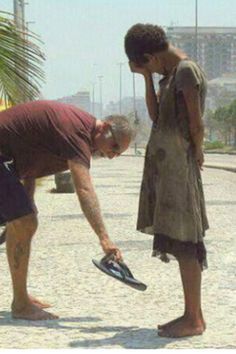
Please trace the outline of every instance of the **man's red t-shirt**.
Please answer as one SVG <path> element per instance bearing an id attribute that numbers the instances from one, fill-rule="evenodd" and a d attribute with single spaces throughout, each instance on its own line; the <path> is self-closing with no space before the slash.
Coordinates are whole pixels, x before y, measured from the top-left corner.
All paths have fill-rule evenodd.
<path id="1" fill-rule="evenodd" d="M 76 107 L 54 101 L 35 101 L 18 105 L 0 113 L 0 150 L 1 154 L 14 159 L 16 170 L 21 178 L 33 177 L 36 178 L 57 173 L 68 169 L 68 160 L 76 159 L 79 162 L 89 168 L 90 164 L 92 145 L 92 136 L 94 132 L 96 119 L 94 117 Z"/>

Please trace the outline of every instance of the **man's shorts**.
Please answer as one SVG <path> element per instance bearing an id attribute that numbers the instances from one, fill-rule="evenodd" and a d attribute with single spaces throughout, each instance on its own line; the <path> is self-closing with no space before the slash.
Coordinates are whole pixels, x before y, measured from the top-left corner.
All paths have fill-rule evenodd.
<path id="1" fill-rule="evenodd" d="M 18 177 L 14 167 L 14 161 L 1 155 L 0 156 L 0 225 L 11 221 L 34 212 L 33 206 L 30 199 L 27 195 L 23 185 Z"/>

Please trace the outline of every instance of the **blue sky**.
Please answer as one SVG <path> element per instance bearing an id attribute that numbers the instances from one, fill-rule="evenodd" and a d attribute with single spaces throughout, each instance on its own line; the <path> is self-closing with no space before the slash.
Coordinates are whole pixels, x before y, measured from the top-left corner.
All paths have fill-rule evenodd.
<path id="1" fill-rule="evenodd" d="M 117 101 L 119 97 L 119 62 L 124 62 L 123 71 L 123 96 L 132 96 L 132 75 L 129 71 L 123 48 L 123 38 L 129 27 L 138 22 L 158 24 L 164 26 L 172 24 L 193 26 L 195 22 L 195 0 L 27 0 L 26 11 L 26 20 L 36 22 L 29 25 L 31 30 L 38 34 L 45 43 L 42 47 L 47 59 L 45 64 L 46 82 L 41 91 L 46 99 L 54 99 L 73 94 L 80 90 L 92 90 L 92 83 L 95 82 L 95 98 L 99 102 L 99 92 L 98 75 L 103 75 L 102 85 L 103 97 L 103 102 L 107 103 L 111 100 Z M 236 26 L 236 0 L 198 0 L 199 14 L 199 26 Z M 13 12 L 13 0 L 1 0 L 0 9 Z M 136 89 L 138 95 L 144 95 L 144 89 L 142 77 L 136 76 Z"/>

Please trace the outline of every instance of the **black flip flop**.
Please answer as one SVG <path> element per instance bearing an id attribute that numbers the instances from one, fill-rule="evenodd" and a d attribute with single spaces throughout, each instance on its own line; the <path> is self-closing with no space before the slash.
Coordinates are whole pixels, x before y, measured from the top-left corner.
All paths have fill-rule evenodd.
<path id="1" fill-rule="evenodd" d="M 112 255 L 107 255 L 104 257 L 99 261 L 92 259 L 93 264 L 100 270 L 106 274 L 116 279 L 133 288 L 137 290 L 144 291 L 146 290 L 147 286 L 143 283 L 134 278 L 133 275 L 126 264 L 122 261 L 118 262 L 114 260 L 114 256 Z"/>

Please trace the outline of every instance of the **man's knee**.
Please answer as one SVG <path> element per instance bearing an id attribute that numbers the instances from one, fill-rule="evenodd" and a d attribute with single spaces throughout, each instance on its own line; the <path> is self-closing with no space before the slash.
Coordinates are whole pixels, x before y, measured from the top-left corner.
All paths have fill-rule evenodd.
<path id="1" fill-rule="evenodd" d="M 37 217 L 35 213 L 32 213 L 25 216 L 16 219 L 12 221 L 7 224 L 7 234 L 11 234 L 13 233 L 17 235 L 21 234 L 22 236 L 31 237 L 34 235 L 37 229 L 38 223 Z"/>

